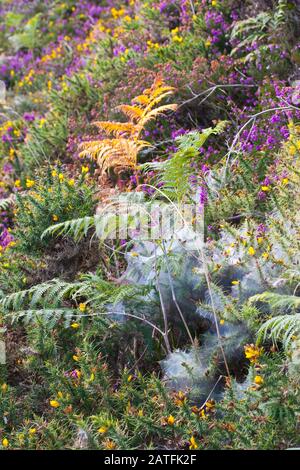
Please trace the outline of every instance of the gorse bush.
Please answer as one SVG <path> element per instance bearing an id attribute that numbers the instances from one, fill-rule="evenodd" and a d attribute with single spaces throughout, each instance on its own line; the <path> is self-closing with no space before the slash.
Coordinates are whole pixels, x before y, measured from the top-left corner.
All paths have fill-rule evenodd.
<path id="1" fill-rule="evenodd" d="M 0 365 L 0 445 L 2 449 L 95 449 L 99 450 L 140 449 L 190 450 L 221 449 L 287 449 L 299 447 L 300 282 L 299 189 L 300 122 L 298 70 L 300 58 L 298 42 L 300 12 L 298 2 L 185 1 L 105 1 L 30 2 L 13 0 L 0 2 L 0 321 L 3 328 L 0 335 L 6 346 L 6 363 Z"/>
<path id="2" fill-rule="evenodd" d="M 18 218 L 18 222 L 15 228 L 14 235 L 18 241 L 18 245 L 19 249 L 26 253 L 46 247 L 48 242 L 47 238 L 40 238 L 44 231 L 48 226 L 70 218 L 75 215 L 77 216 L 92 212 L 95 206 L 94 194 L 95 190 L 93 186 L 87 185 L 86 179 L 88 167 L 84 166 L 81 175 L 76 179 L 69 177 L 58 168 L 48 169 L 43 179 L 38 178 L 37 180 L 28 178 L 25 184 L 30 189 L 24 196 L 22 193 L 16 195 L 16 206 L 14 211 Z"/>

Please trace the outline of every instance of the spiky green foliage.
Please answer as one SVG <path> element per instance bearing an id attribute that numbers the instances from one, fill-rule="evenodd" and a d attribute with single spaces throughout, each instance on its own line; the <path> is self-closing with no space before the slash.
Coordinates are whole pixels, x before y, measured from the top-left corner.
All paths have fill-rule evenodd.
<path id="1" fill-rule="evenodd" d="M 27 253 L 31 251 L 36 251 L 46 247 L 48 241 L 46 235 L 42 239 L 41 236 L 46 228 L 58 221 L 62 221 L 67 220 L 75 216 L 86 215 L 86 213 L 92 213 L 95 206 L 94 196 L 94 186 L 91 187 L 86 184 L 83 176 L 80 176 L 76 182 L 73 178 L 70 180 L 66 174 L 61 173 L 59 169 L 55 170 L 48 167 L 43 179 L 33 180 L 34 184 L 32 188 L 25 194 L 16 194 L 16 212 L 18 215 L 16 227 L 14 232 L 17 239 L 19 248 Z"/>
<path id="2" fill-rule="evenodd" d="M 64 222 L 49 226 L 41 235 L 42 239 L 52 236 L 70 236 L 77 242 L 89 234 L 92 238 L 94 236 L 103 241 L 109 239 L 118 239 L 122 232 L 129 236 L 131 230 L 134 230 L 137 226 L 137 221 L 135 217 L 135 211 L 138 212 L 139 218 L 138 224 L 142 224 L 145 220 L 145 224 L 149 222 L 148 220 L 151 209 L 151 203 L 145 200 L 143 193 L 132 194 L 128 193 L 111 199 L 102 207 L 97 207 L 97 213 L 93 216 L 88 216 L 76 219 L 68 220 Z"/>

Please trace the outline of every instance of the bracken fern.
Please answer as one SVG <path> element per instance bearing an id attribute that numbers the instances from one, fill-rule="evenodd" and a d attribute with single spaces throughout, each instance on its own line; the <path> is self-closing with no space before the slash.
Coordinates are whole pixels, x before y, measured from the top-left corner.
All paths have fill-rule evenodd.
<path id="1" fill-rule="evenodd" d="M 138 153 L 144 148 L 150 146 L 150 143 L 140 138 L 142 132 L 147 124 L 163 113 L 170 110 L 175 111 L 177 105 L 173 104 L 157 106 L 163 99 L 169 96 L 173 93 L 173 87 L 165 85 L 162 79 L 158 77 L 154 82 L 151 88 L 144 90 L 143 94 L 138 96 L 132 100 L 133 105 L 121 105 L 117 108 L 128 118 L 129 122 L 122 122 L 100 121 L 93 123 L 102 132 L 109 138 L 82 143 L 80 146 L 81 151 L 80 156 L 89 156 L 96 159 L 102 172 L 106 172 L 109 168 L 113 168 L 117 171 L 127 168 L 136 168 L 137 164 Z"/>

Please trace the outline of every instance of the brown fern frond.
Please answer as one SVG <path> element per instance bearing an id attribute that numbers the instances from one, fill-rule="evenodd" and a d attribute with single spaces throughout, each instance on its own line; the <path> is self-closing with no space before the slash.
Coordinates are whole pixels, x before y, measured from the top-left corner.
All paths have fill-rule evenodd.
<path id="1" fill-rule="evenodd" d="M 79 149 L 80 150 L 81 150 L 79 154 L 80 157 L 85 157 L 87 156 L 92 158 L 96 158 L 98 154 L 99 150 L 102 146 L 104 142 L 103 140 L 97 140 L 99 141 L 84 142 L 80 144 Z"/>
<path id="2" fill-rule="evenodd" d="M 142 94 L 132 99 L 132 103 L 137 103 L 137 104 L 145 106 L 145 105 L 149 104 L 150 100 L 150 98 L 144 94 Z"/>
<path id="3" fill-rule="evenodd" d="M 157 96 L 165 92 L 166 91 L 174 91 L 174 88 L 165 84 L 163 80 L 161 78 L 157 78 L 152 85 L 151 88 L 149 88 L 143 91 L 143 94 L 153 97 Z"/>
<path id="4" fill-rule="evenodd" d="M 162 100 L 166 96 L 171 95 L 176 88 L 169 86 L 165 85 L 161 77 L 158 77 L 150 88 L 144 90 L 142 95 L 135 97 L 132 101 L 133 103 L 137 103 L 141 105 L 146 106 L 153 102 L 153 105 L 158 102 Z M 160 99 L 157 102 L 156 99 Z"/>
<path id="5" fill-rule="evenodd" d="M 169 94 L 174 92 L 174 87 L 168 86 L 161 86 L 156 88 L 155 88 L 151 94 L 151 97 L 152 99 L 158 97 L 167 93 Z"/>
<path id="6" fill-rule="evenodd" d="M 164 82 L 161 76 L 162 75 L 158 75 L 155 79 L 151 87 L 144 90 L 143 93 L 144 94 L 148 95 L 152 95 L 153 91 L 160 87 L 164 85 Z"/>
<path id="7" fill-rule="evenodd" d="M 109 145 L 102 148 L 98 155 L 98 163 L 102 171 L 106 171 L 110 168 L 115 167 L 125 168 L 127 167 L 131 168 L 135 168 L 137 164 L 137 156 L 141 149 L 147 147 L 151 146 L 148 142 L 140 140 L 135 141 L 126 139 L 113 139 Z"/>
<path id="8" fill-rule="evenodd" d="M 132 122 L 137 121 L 139 121 L 143 115 L 143 109 L 137 106 L 127 105 L 124 104 L 117 107 L 117 109 L 118 109 L 124 113 Z"/>
<path id="9" fill-rule="evenodd" d="M 148 105 L 145 107 L 144 112 L 145 113 L 146 113 L 151 110 L 154 106 L 158 105 L 162 100 L 168 96 L 169 96 L 174 93 L 171 91 L 167 91 L 169 92 L 166 92 L 161 95 L 155 96 L 157 97 L 152 97 Z"/>
<path id="10" fill-rule="evenodd" d="M 118 122 L 102 121 L 95 121 L 97 122 L 92 123 L 107 135 L 119 136 L 125 134 L 130 135 L 135 134 L 139 131 L 138 130 L 134 124 L 129 122 L 127 123 Z"/>
<path id="11" fill-rule="evenodd" d="M 79 155 L 81 157 L 88 156 L 92 158 L 96 158 L 100 167 L 103 167 L 104 161 L 111 157 L 114 159 L 117 158 L 120 160 L 119 165 L 123 167 L 127 166 L 131 167 L 135 165 L 137 153 L 143 148 L 151 146 L 149 142 L 142 140 L 131 140 L 124 138 L 118 138 L 114 139 L 105 139 L 101 141 L 86 142 L 81 145 L 82 150 Z M 110 160 L 107 166 L 112 166 Z"/>
<path id="12" fill-rule="evenodd" d="M 160 115 L 167 111 L 174 111 L 177 109 L 177 105 L 175 104 L 168 104 L 170 105 L 159 106 L 161 107 L 152 110 L 146 113 L 139 123 L 140 126 L 143 127 L 150 121 L 156 118 Z"/>
<path id="13" fill-rule="evenodd" d="M 88 142 L 85 142 L 80 145 L 80 156 L 89 156 L 96 159 L 102 172 L 105 172 L 111 168 L 117 169 L 130 168 L 136 168 L 139 151 L 152 145 L 148 142 L 140 139 L 139 137 L 145 126 L 149 122 L 165 112 L 170 110 L 175 111 L 178 105 L 173 104 L 169 104 L 156 107 L 162 100 L 173 93 L 174 88 L 169 86 L 165 85 L 161 77 L 157 77 L 152 86 L 144 91 L 142 95 L 140 95 L 133 99 L 131 105 L 121 105 L 117 108 L 127 117 L 129 121 L 124 123 L 120 122 L 100 121 L 93 123 L 110 138 Z"/>

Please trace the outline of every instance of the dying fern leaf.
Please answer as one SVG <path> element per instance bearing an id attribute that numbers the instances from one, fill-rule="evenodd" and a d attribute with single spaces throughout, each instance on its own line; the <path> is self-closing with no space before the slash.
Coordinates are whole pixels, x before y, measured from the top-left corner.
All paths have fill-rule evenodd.
<path id="1" fill-rule="evenodd" d="M 105 134 L 109 136 L 111 135 L 115 136 L 126 135 L 130 135 L 134 134 L 137 130 L 136 126 L 131 123 L 112 122 L 108 121 L 100 121 L 98 122 L 94 122 L 94 125 L 100 129 L 100 130 L 105 132 Z"/>
<path id="2" fill-rule="evenodd" d="M 143 128 L 146 124 L 152 120 L 156 119 L 159 115 L 161 115 L 167 111 L 175 111 L 178 105 L 174 104 L 170 104 L 168 105 L 161 106 L 158 108 L 150 110 L 146 113 L 144 115 L 140 121 L 139 120 L 139 125 Z"/>
<path id="3" fill-rule="evenodd" d="M 136 104 L 142 105 L 144 106 L 149 104 L 150 100 L 150 99 L 147 95 L 143 94 L 136 97 L 131 101 L 134 103 L 138 103 Z"/>
<path id="4" fill-rule="evenodd" d="M 166 86 L 159 76 L 154 82 L 151 88 L 144 90 L 144 93 L 132 100 L 133 105 L 121 105 L 117 108 L 130 120 L 126 123 L 119 122 L 101 121 L 95 122 L 95 125 L 108 136 L 114 136 L 110 138 L 81 143 L 80 148 L 80 156 L 89 156 L 97 160 L 100 168 L 103 173 L 111 169 L 116 169 L 119 171 L 125 168 L 130 168 L 135 169 L 137 165 L 138 155 L 141 150 L 151 145 L 146 141 L 139 138 L 147 123 L 155 119 L 160 115 L 168 111 L 175 111 L 177 105 L 171 104 L 156 107 L 163 99 L 169 96 L 173 93 L 173 87 Z"/>
<path id="5" fill-rule="evenodd" d="M 129 105 L 125 105 L 125 104 L 117 107 L 117 109 L 118 109 L 130 119 L 130 121 L 135 122 L 133 121 L 138 121 L 142 118 L 143 114 L 143 109 L 137 106 Z"/>

